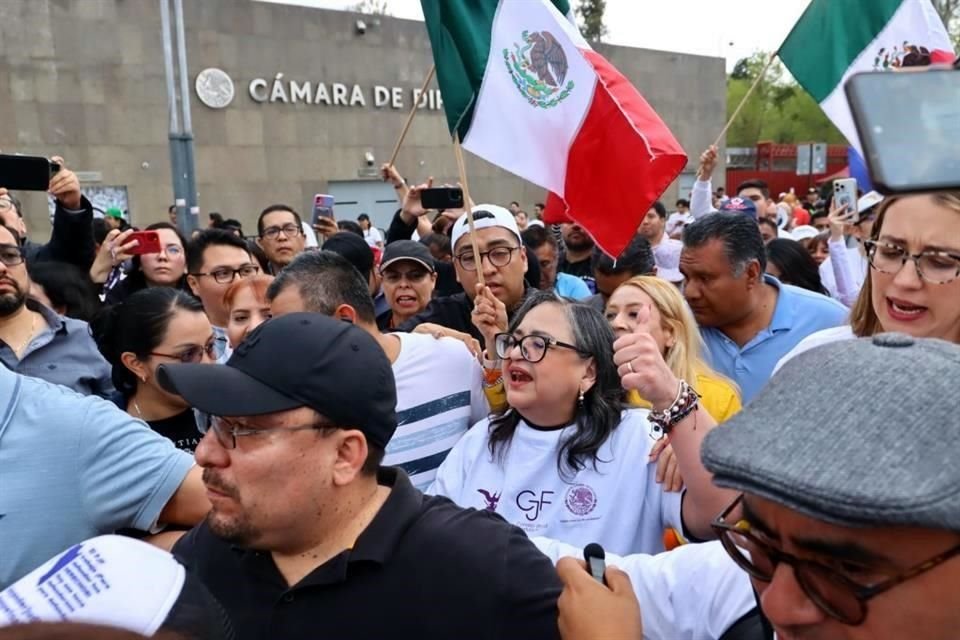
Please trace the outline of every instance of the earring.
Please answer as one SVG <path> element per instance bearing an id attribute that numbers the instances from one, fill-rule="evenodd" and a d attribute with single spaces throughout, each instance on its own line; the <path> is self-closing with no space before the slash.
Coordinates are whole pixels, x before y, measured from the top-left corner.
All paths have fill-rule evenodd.
<path id="1" fill-rule="evenodd" d="M 579 393 L 579 397 L 578 402 L 581 408 L 584 404 L 584 401 L 585 397 L 582 388 L 581 388 Z"/>

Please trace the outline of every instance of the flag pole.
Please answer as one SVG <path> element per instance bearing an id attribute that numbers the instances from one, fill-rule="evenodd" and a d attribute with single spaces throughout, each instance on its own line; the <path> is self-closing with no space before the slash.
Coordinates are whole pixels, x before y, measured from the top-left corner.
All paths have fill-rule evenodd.
<path id="1" fill-rule="evenodd" d="M 389 160 L 389 165 L 393 166 L 405 138 L 411 125 L 418 108 L 419 101 L 424 94 L 435 73 L 436 67 L 434 63 L 431 67 L 423 83 L 417 98 L 414 102 L 398 139 Z"/>
<path id="2" fill-rule="evenodd" d="M 731 126 L 737 118 L 747 101 L 765 76 L 766 73 L 772 65 L 778 54 L 778 51 L 771 54 L 769 59 L 752 84 L 747 91 L 737 107 L 726 123 L 713 145 L 718 147 Z"/>
<path id="3" fill-rule="evenodd" d="M 483 268 L 482 261 L 476 239 L 474 222 L 472 212 L 473 203 L 470 197 L 464 161 L 459 135 L 459 131 L 455 131 L 454 138 L 454 150 L 458 168 L 467 218 L 471 245 L 477 271 L 478 283 L 484 287 Z"/>

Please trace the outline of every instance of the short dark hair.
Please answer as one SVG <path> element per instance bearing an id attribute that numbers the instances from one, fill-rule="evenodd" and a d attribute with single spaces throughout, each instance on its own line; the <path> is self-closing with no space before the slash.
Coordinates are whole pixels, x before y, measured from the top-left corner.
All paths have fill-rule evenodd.
<path id="1" fill-rule="evenodd" d="M 536 250 L 545 245 L 549 245 L 557 249 L 559 244 L 553 234 L 544 227 L 539 225 L 534 225 L 528 227 L 521 235 L 525 245 L 532 250 Z"/>
<path id="2" fill-rule="evenodd" d="M 685 248 L 695 248 L 700 247 L 713 240 L 721 240 L 733 273 L 737 278 L 741 275 L 750 261 L 754 260 L 758 261 L 761 271 L 765 271 L 767 262 L 766 257 L 766 249 L 756 221 L 749 217 L 738 213 L 727 213 L 717 212 L 703 217 L 684 228 L 683 243 Z"/>
<path id="3" fill-rule="evenodd" d="M 202 231 L 189 241 L 186 246 L 186 261 L 188 274 L 195 274 L 202 268 L 205 250 L 211 246 L 230 246 L 238 248 L 250 254 L 248 246 L 244 239 L 229 231 L 222 229 L 207 229 Z"/>
<path id="4" fill-rule="evenodd" d="M 242 232 L 242 223 L 235 219 L 225 219 L 218 227 L 225 230 L 237 230 Z"/>
<path id="5" fill-rule="evenodd" d="M 629 273 L 634 276 L 655 274 L 656 264 L 651 245 L 647 239 L 639 235 L 635 235 L 628 246 L 619 257 L 615 259 L 609 256 L 597 247 L 595 247 L 591 261 L 593 271 L 606 275 Z"/>
<path id="6" fill-rule="evenodd" d="M 357 218 L 357 221 L 360 222 L 366 221 L 370 221 L 370 219 L 369 215 L 365 213 L 361 213 Z"/>
<path id="7" fill-rule="evenodd" d="M 449 236 L 438 233 L 431 233 L 420 238 L 421 243 L 428 247 L 436 246 L 441 254 L 452 255 L 452 248 Z"/>
<path id="8" fill-rule="evenodd" d="M 177 207 L 177 205 L 175 204 L 171 204 L 168 208 L 168 215 L 169 213 L 173 213 L 176 211 Z"/>
<path id="9" fill-rule="evenodd" d="M 298 227 L 302 226 L 302 221 L 298 212 L 291 207 L 281 203 L 268 206 L 259 214 L 257 222 L 257 234 L 262 237 L 263 233 L 263 220 L 266 215 L 275 212 L 284 211 L 292 213 Z"/>
<path id="10" fill-rule="evenodd" d="M 777 266 L 781 274 L 780 280 L 784 283 L 800 287 L 829 297 L 829 293 L 823 285 L 817 264 L 805 247 L 795 240 L 778 238 L 771 241 L 766 247 L 768 261 Z"/>
<path id="11" fill-rule="evenodd" d="M 738 187 L 736 191 L 738 195 L 745 189 L 754 188 L 760 190 L 765 198 L 769 200 L 770 198 L 770 192 L 768 184 L 764 180 L 758 179 L 753 179 L 742 182 Z"/>
<path id="12" fill-rule="evenodd" d="M 518 201 L 512 201 L 511 200 L 510 205 L 516 205 L 518 207 L 520 206 Z"/>
<path id="13" fill-rule="evenodd" d="M 655 210 L 657 214 L 661 219 L 665 219 L 667 216 L 667 212 L 666 208 L 661 201 L 657 200 L 649 207 Z"/>
<path id="14" fill-rule="evenodd" d="M 762 217 L 757 220 L 758 225 L 763 225 L 771 227 L 775 232 L 779 232 L 779 228 L 776 222 L 775 222 L 769 218 Z"/>
<path id="15" fill-rule="evenodd" d="M 216 227 L 222 224 L 224 220 L 223 216 L 218 212 L 209 212 L 209 219 L 213 222 Z"/>
<path id="16" fill-rule="evenodd" d="M 107 226 L 105 220 L 102 218 L 96 218 L 92 220 L 92 231 L 95 244 L 99 245 L 103 243 L 110 230 Z"/>
<path id="17" fill-rule="evenodd" d="M 684 206 L 689 208 L 690 204 L 689 200 L 685 199 L 678 199 L 675 206 L 677 207 Z"/>
<path id="18" fill-rule="evenodd" d="M 358 223 L 350 220 L 337 220 L 337 226 L 340 231 L 349 232 L 364 237 L 363 229 L 360 227 Z"/>
<path id="19" fill-rule="evenodd" d="M 40 286 L 54 307 L 64 309 L 63 315 L 73 318 L 89 322 L 101 307 L 97 294 L 87 274 L 74 265 L 61 262 L 40 260 L 27 264 L 30 280 Z"/>
<path id="20" fill-rule="evenodd" d="M 301 253 L 280 272 L 267 290 L 267 299 L 273 301 L 284 289 L 296 285 L 303 300 L 306 311 L 332 316 L 338 306 L 346 304 L 355 309 L 360 320 L 366 323 L 374 323 L 376 318 L 373 300 L 368 289 L 368 283 L 361 274 L 346 258 L 332 251 L 323 250 Z"/>
<path id="21" fill-rule="evenodd" d="M 131 352 L 141 359 L 146 359 L 163 340 L 175 311 L 180 309 L 203 314 L 203 307 L 200 301 L 184 291 L 170 287 L 150 287 L 133 293 L 124 302 L 104 309 L 94 317 L 90 324 L 90 332 L 100 352 L 112 368 L 111 376 L 115 387 L 126 397 L 133 395 L 137 387 L 137 377 L 120 361 L 123 352 Z"/>

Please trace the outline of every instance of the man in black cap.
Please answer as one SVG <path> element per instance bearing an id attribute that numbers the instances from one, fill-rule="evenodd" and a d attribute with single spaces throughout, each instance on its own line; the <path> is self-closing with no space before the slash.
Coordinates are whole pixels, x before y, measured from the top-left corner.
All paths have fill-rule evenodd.
<path id="1" fill-rule="evenodd" d="M 422 243 L 410 240 L 398 240 L 386 246 L 380 266 L 380 273 L 384 295 L 390 309 L 377 315 L 377 325 L 380 330 L 391 330 L 426 309 L 432 298 L 437 279 L 434 261 L 429 249 Z"/>
<path id="2" fill-rule="evenodd" d="M 213 418 L 195 454 L 213 507 L 206 521 L 183 538 L 173 550 L 200 576 L 232 617 L 240 638 L 471 638 L 475 637 L 556 638 L 556 600 L 560 587 L 549 561 L 536 550 L 520 529 L 508 525 L 493 513 L 460 509 L 446 499 L 421 495 L 401 470 L 379 466 L 383 453 L 397 426 L 395 385 L 389 361 L 375 339 L 353 324 L 317 314 L 294 313 L 266 322 L 249 335 L 224 366 L 162 365 L 159 374 L 161 384 Z"/>

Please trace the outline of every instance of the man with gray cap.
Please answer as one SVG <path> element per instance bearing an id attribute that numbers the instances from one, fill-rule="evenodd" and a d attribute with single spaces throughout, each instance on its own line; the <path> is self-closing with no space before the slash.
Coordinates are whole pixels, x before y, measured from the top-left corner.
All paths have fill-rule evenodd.
<path id="1" fill-rule="evenodd" d="M 463 638 L 472 637 L 557 638 L 556 603 L 560 585 L 549 562 L 520 531 L 490 512 L 462 510 L 446 499 L 421 495 L 400 469 L 379 466 L 385 449 L 397 426 L 395 386 L 389 360 L 374 338 L 354 324 L 318 314 L 293 313 L 265 322 L 246 338 L 225 365 L 201 370 L 190 364 L 161 365 L 158 378 L 163 386 L 213 417 L 196 453 L 212 508 L 207 520 L 179 541 L 174 550 L 203 581 L 231 616 L 240 638 Z"/>

